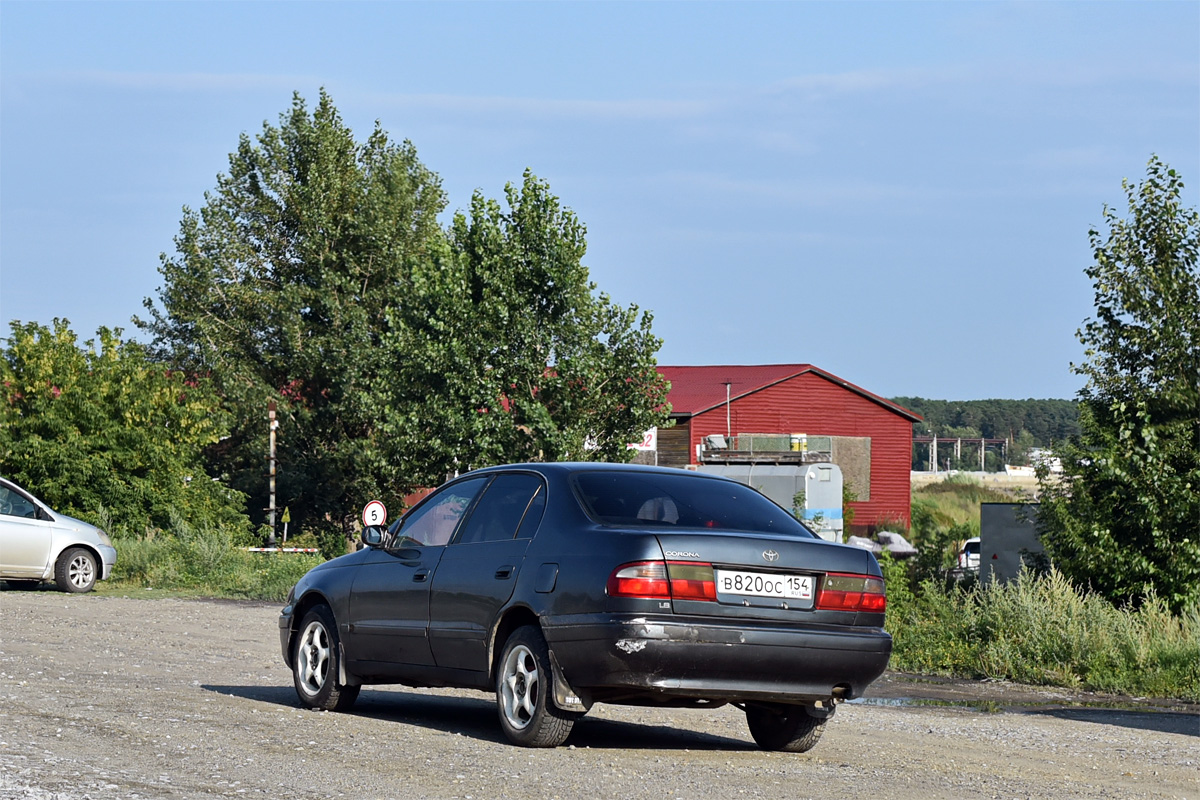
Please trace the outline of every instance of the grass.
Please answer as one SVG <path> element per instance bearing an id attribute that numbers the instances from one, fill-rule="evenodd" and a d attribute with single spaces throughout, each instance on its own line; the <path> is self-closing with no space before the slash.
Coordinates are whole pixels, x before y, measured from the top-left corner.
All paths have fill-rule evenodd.
<path id="1" fill-rule="evenodd" d="M 157 589 L 197 596 L 283 601 L 295 582 L 310 569 L 324 560 L 319 556 L 290 553 L 248 553 L 237 536 L 220 529 L 195 529 L 176 522 L 173 534 L 148 535 L 134 539 L 128 538 L 117 541 L 118 559 L 105 593 L 134 590 Z"/>
<path id="2" fill-rule="evenodd" d="M 920 543 L 922 535 L 957 528 L 964 531 L 971 530 L 971 536 L 979 536 L 980 505 L 986 502 L 1018 502 L 1029 499 L 1022 490 L 1009 490 L 986 486 L 972 478 L 964 476 L 951 476 L 942 481 L 914 489 L 912 495 L 912 528 L 915 540 Z"/>
<path id="3" fill-rule="evenodd" d="M 1137 608 L 1117 608 L 1105 599 L 1074 586 L 1055 570 L 1040 576 L 1027 571 L 1015 582 L 983 584 L 973 579 L 957 585 L 944 575 L 962 539 L 979 535 L 979 506 L 985 502 L 1014 502 L 1027 498 L 980 484 L 970 478 L 955 477 L 914 491 L 911 538 L 925 551 L 915 560 L 903 563 L 885 557 L 881 562 L 887 579 L 889 604 L 886 627 L 895 639 L 891 667 L 912 672 L 970 678 L 989 678 L 1086 690 L 1200 701 L 1200 609 L 1173 616 L 1162 601 L 1150 596 Z"/>
<path id="4" fill-rule="evenodd" d="M 1167 697 L 1200 702 L 1200 609 L 1173 616 L 1162 601 L 1150 596 L 1139 608 L 1118 609 L 1102 597 L 1077 589 L 1055 570 L 1041 577 L 1027 572 L 1011 583 L 958 585 L 929 580 L 911 588 L 906 566 L 885 557 L 883 564 L 888 581 L 889 601 L 887 628 L 894 638 L 892 669 L 960 677 L 1004 679 L 1024 683 L 1142 696 Z"/>

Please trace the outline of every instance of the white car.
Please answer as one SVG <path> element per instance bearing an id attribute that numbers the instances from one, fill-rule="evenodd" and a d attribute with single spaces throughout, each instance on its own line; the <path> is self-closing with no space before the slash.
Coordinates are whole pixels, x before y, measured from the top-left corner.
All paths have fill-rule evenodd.
<path id="1" fill-rule="evenodd" d="M 9 480 L 0 477 L 0 577 L 11 586 L 35 586 L 45 581 L 53 580 L 61 591 L 75 593 L 89 592 L 97 581 L 107 579 L 111 574 L 117 554 L 108 534 L 93 525 L 53 511 L 38 499 Z"/>
<path id="2" fill-rule="evenodd" d="M 979 537 L 973 537 L 965 541 L 958 555 L 958 566 L 962 569 L 978 572 L 980 567 L 981 542 Z"/>

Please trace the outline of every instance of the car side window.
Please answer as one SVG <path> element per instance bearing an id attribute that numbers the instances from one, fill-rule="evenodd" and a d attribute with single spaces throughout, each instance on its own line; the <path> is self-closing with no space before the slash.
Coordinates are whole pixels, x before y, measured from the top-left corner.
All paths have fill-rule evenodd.
<path id="1" fill-rule="evenodd" d="M 33 519 L 37 517 L 37 507 L 23 495 L 4 486 L 0 486 L 0 514 L 17 517 Z"/>
<path id="2" fill-rule="evenodd" d="M 537 531 L 545 510 L 547 493 L 545 486 L 542 486 L 532 500 L 518 530 L 516 538 L 521 539 L 531 539 Z"/>
<path id="3" fill-rule="evenodd" d="M 536 497 L 544 494 L 539 476 L 527 473 L 500 474 L 491 482 L 465 524 L 456 544 L 463 544 L 489 541 L 510 540 L 515 538 Z"/>
<path id="4" fill-rule="evenodd" d="M 476 496 L 487 482 L 486 476 L 455 483 L 435 494 L 403 518 L 396 533 L 398 546 L 414 545 L 425 546 L 440 546 L 448 543 Z"/>

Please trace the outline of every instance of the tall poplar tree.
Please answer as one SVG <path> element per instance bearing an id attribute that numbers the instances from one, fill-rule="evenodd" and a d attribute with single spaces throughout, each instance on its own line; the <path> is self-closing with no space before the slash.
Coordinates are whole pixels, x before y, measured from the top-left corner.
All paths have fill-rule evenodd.
<path id="1" fill-rule="evenodd" d="M 439 178 L 419 161 L 411 143 L 394 144 L 379 127 L 359 145 L 324 91 L 311 113 L 298 95 L 277 126 L 266 124 L 254 140 L 244 134 L 200 212 L 185 210 L 174 254 L 163 255 L 158 303 L 146 300 L 151 319 L 138 323 L 151 333 L 161 356 L 184 369 L 211 377 L 234 414 L 233 435 L 210 454 L 235 487 L 266 504 L 267 401 L 280 404 L 278 507 L 290 506 L 294 523 L 346 532 L 365 501 L 380 497 L 392 508 L 411 489 L 434 485 L 456 471 L 526 458 L 625 458 L 625 445 L 664 419 L 665 386 L 654 368 L 659 341 L 650 331 L 650 315 L 613 305 L 587 278 L 583 225 L 538 180 L 527 174 L 522 188 L 509 190 L 507 210 L 477 194 L 468 214 L 458 214 L 446 231 L 436 219 L 446 204 Z"/>
<path id="2" fill-rule="evenodd" d="M 1047 547 L 1064 573 L 1116 601 L 1137 603 L 1153 591 L 1177 611 L 1200 601 L 1200 265 L 1200 214 L 1181 205 L 1182 179 L 1155 157 L 1149 162 L 1146 179 L 1136 186 L 1123 182 L 1130 210 L 1127 220 L 1105 207 L 1106 236 L 1095 230 L 1089 232 L 1095 261 L 1086 271 L 1094 286 L 1096 313 L 1077 334 L 1086 349 L 1086 360 L 1072 369 L 1088 380 L 1079 394 L 1082 436 L 1055 449 L 1064 469 L 1060 482 L 1043 473 L 1041 515 Z"/>
<path id="3" fill-rule="evenodd" d="M 276 400 L 280 408 L 278 507 L 289 506 L 295 523 L 305 527 L 324 524 L 337 528 L 367 500 L 403 478 L 398 465 L 390 464 L 379 446 L 373 404 L 366 396 L 370 379 L 393 369 L 378 345 L 388 326 L 387 312 L 402 298 L 411 274 L 441 235 L 437 217 L 446 204 L 438 177 L 420 162 L 411 143 L 393 144 L 378 125 L 365 142 L 358 144 L 324 91 L 312 112 L 298 94 L 277 127 L 266 123 L 255 140 L 244 134 L 199 212 L 185 208 L 174 253 L 162 256 L 159 304 L 146 300 L 151 319 L 140 324 L 152 334 L 161 354 L 181 368 L 211 377 L 235 416 L 231 437 L 211 452 L 230 484 L 254 498 L 258 520 L 267 500 L 267 403 Z"/>
<path id="4" fill-rule="evenodd" d="M 476 192 L 468 212 L 455 214 L 445 243 L 426 270 L 414 277 L 410 292 L 394 311 L 384 346 L 393 353 L 403 379 L 378 380 L 376 396 L 392 413 L 384 415 L 389 444 L 415 474 L 430 482 L 444 478 L 448 465 L 456 471 L 504 462 L 555 460 L 626 460 L 631 454 L 627 443 L 639 440 L 645 430 L 666 423 L 666 384 L 657 371 L 655 355 L 662 343 L 651 331 L 652 315 L 616 305 L 592 283 L 582 260 L 586 249 L 584 224 L 550 192 L 549 187 L 527 171 L 521 185 L 506 187 L 506 207 Z"/>

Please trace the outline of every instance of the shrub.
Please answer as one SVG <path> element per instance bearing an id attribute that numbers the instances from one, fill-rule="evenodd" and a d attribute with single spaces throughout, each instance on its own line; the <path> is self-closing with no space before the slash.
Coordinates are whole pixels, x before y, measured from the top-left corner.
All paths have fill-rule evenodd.
<path id="1" fill-rule="evenodd" d="M 282 601 L 290 589 L 303 574 L 324 560 L 318 556 L 286 553 L 265 554 L 246 552 L 246 534 L 240 529 L 202 527 L 197 529 L 176 518 L 170 533 L 123 539 L 118 544 L 118 558 L 111 580 L 111 584 L 199 592 L 217 596 Z"/>
<path id="2" fill-rule="evenodd" d="M 887 627 L 894 637 L 892 668 L 976 678 L 992 678 L 1101 691 L 1200 700 L 1200 611 L 1193 609 L 1182 615 L 1172 615 L 1163 600 L 1150 596 L 1137 608 L 1118 609 L 1096 594 L 1079 590 L 1054 569 L 1042 577 L 1026 571 L 1013 583 L 955 585 L 928 579 L 913 588 L 901 566 L 885 556 L 881 561 L 888 583 L 889 605 Z"/>

